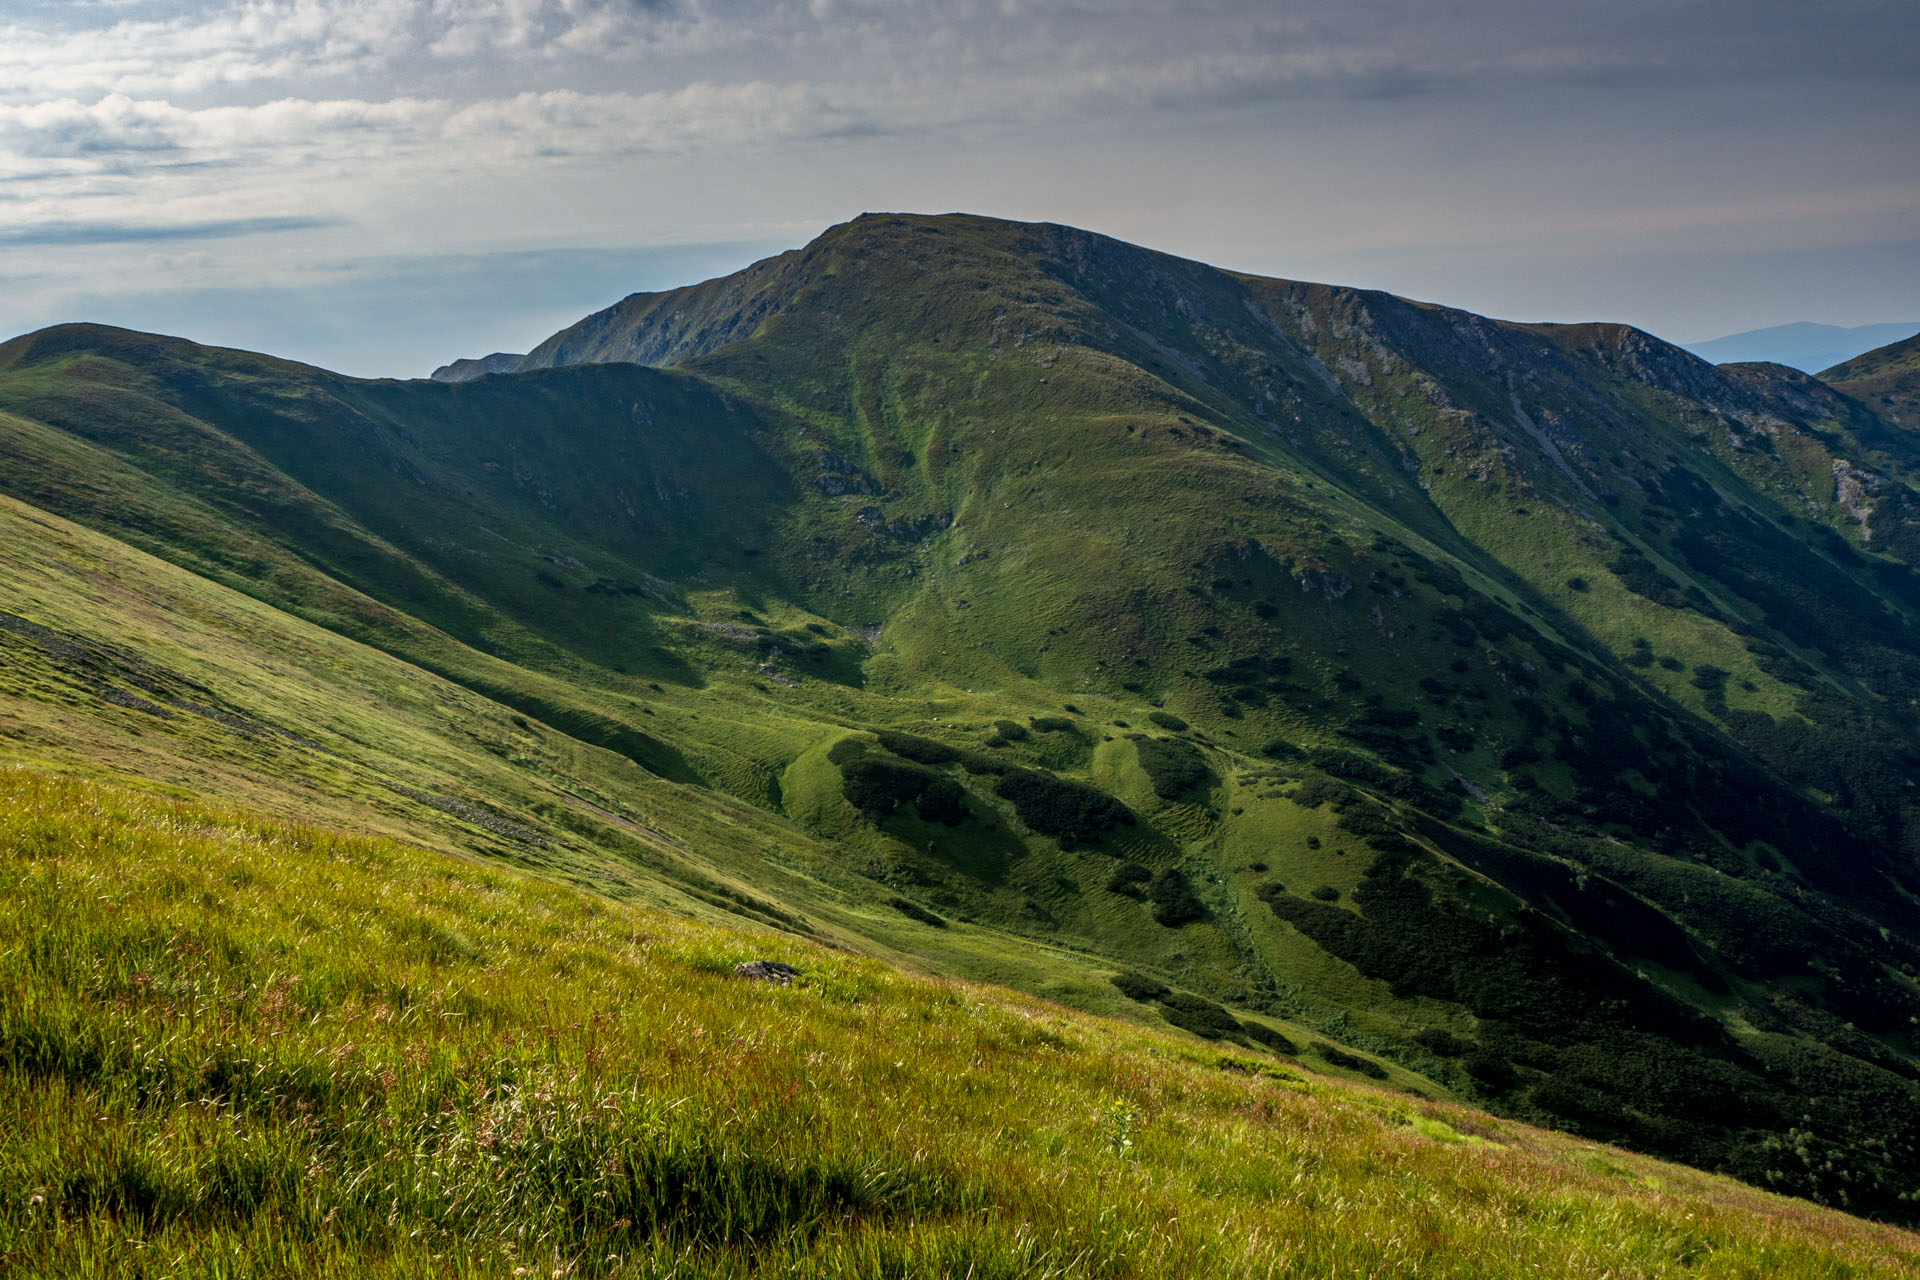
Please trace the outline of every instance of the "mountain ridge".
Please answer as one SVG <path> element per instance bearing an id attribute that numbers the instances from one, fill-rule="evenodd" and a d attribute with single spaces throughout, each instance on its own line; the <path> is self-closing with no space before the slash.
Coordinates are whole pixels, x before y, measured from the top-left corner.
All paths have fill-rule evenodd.
<path id="1" fill-rule="evenodd" d="M 1778 366 L 1715 366 L 1625 325 L 1513 325 L 1383 293 L 1241 276 L 1066 227 L 874 214 L 731 278 L 626 299 L 528 353 L 555 364 L 461 381 L 372 381 L 120 331 L 68 327 L 0 344 L 0 489 L 443 678 L 497 709 L 459 731 L 462 788 L 425 775 L 399 784 L 542 836 L 545 851 L 494 838 L 486 856 L 612 867 L 631 832 L 570 804 L 561 824 L 530 780 L 571 778 L 601 811 L 687 846 L 649 873 L 762 921 L 805 919 L 845 940 L 1103 1007 L 1087 970 L 1121 966 L 1250 1014 L 1289 1018 L 1481 1103 L 1899 1218 L 1908 1211 L 1920 927 L 1920 805 L 1902 784 L 1915 763 L 1920 457 L 1902 428 L 1863 400 Z M 1809 1105 L 1818 1116 L 1806 1158 L 1779 1146 Z M 671 368 L 601 358 L 648 352 Z"/>

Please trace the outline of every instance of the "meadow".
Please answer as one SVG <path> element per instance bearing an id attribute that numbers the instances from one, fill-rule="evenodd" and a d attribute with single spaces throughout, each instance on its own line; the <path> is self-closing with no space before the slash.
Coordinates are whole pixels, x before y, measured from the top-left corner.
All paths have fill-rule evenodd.
<path id="1" fill-rule="evenodd" d="M 0 1273 L 15 1276 L 894 1276 L 1901 1277 L 1920 1267 L 1920 1237 L 1549 1131 L 1088 1015 L 999 988 L 920 976 L 787 934 L 712 926 L 421 848 L 166 795 L 130 782 L 12 765 L 0 771 L 0 1120 Z M 800 971 L 789 987 L 737 978 L 736 964 L 777 959 Z"/>

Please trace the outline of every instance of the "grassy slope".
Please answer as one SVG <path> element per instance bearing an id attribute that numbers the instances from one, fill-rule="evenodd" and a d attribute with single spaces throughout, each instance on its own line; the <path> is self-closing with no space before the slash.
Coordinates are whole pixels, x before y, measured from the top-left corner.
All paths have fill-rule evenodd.
<path id="1" fill-rule="evenodd" d="M 1370 1050 L 1508 1110 L 1684 1153 L 1839 1200 L 1901 1165 L 1912 1053 L 1911 857 L 1840 830 L 1735 746 L 1815 724 L 1841 735 L 1775 751 L 1877 768 L 1900 759 L 1905 605 L 1848 549 L 1902 526 L 1897 511 L 1865 528 L 1831 493 L 1835 458 L 1852 458 L 1905 485 L 1900 448 L 1819 388 L 1709 370 L 1620 329 L 1529 330 L 1351 291 L 1248 281 L 1077 233 L 968 218 L 853 223 L 746 282 L 755 325 L 733 328 L 725 287 L 686 291 L 703 326 L 660 347 L 687 371 L 572 368 L 451 387 L 363 383 L 264 359 L 102 331 L 55 331 L 0 348 L 14 491 L 427 668 L 537 724 L 628 754 L 686 790 L 629 771 L 589 792 L 605 808 L 649 796 L 646 817 L 752 895 L 867 946 L 1109 1011 L 1127 1007 L 1095 974 L 1120 962 Z M 891 726 L 1096 783 L 1130 803 L 1141 823 L 1074 851 L 1025 832 L 989 784 L 948 764 L 974 815 L 960 827 L 854 815 L 826 750 L 851 729 Z M 1408 885 L 1445 907 L 1376 931 L 1501 952 L 1544 918 L 1547 1021 L 1382 950 L 1369 932 Z M 1793 638 L 1768 629 L 1807 603 L 1705 571 L 1676 545 L 1704 509 L 1676 469 L 1723 492 L 1742 555 L 1796 566 L 1834 594 L 1828 632 Z M 1174 802 L 1153 795 L 1131 741 L 1157 703 L 1187 719 L 1213 781 Z M 1106 883 L 1123 859 L 1182 871 L 1209 915 L 1174 930 Z M 1677 999 L 1719 1022 L 1708 1060 L 1638 1055 Z M 1690 1080 L 1748 1093 L 1737 1150 L 1699 1146 Z M 1857 771 L 1807 781 L 1898 836 L 1914 817 Z M 1439 1026 L 1520 1067 L 1504 1087 L 1409 1038 Z M 1333 783 L 1334 757 L 1267 759 L 1271 743 L 1359 749 L 1395 767 Z M 496 763 L 463 793 L 526 819 L 524 780 Z M 1645 574 L 1614 568 L 1627 546 L 1708 603 L 1651 597 Z M 1067 715 L 1075 728 L 990 748 L 996 720 Z M 1815 1145 L 1782 1164 L 1775 1140 L 1818 1098 Z M 1479 789 L 1457 817 L 1404 779 L 1448 786 L 1457 772 Z M 962 922 L 943 931 L 912 923 L 883 904 L 898 893 Z M 589 821 L 563 859 L 607 860 L 608 834 Z M 1478 940 L 1411 930 L 1490 915 L 1500 928 Z M 1746 527 L 1790 510 L 1808 526 L 1779 544 Z M 1840 644 L 1833 632 L 1892 636 L 1893 662 Z"/>
<path id="2" fill-rule="evenodd" d="M 96 782 L 0 768 L 0 844 L 11 886 L 0 917 L 0 1254 L 10 1274 L 557 1275 L 1265 1275 L 1894 1277 L 1920 1266 L 1917 1238 L 1624 1153 L 1440 1105 L 1339 1085 L 996 991 L 922 979 L 780 935 L 714 928 L 397 844 Z M 759 957 L 795 963 L 802 977 L 788 989 L 737 981 L 732 966 Z"/>
<path id="3" fill-rule="evenodd" d="M 1143 1016 L 1096 976 L 1107 961 L 1070 930 L 921 926 L 885 906 L 886 894 L 867 873 L 878 835 L 844 814 L 834 774 L 815 825 L 842 828 L 847 840 L 828 840 L 726 794 L 669 780 L 464 687 L 8 499 L 0 499 L 0 544 L 9 567 L 9 608 L 0 620 L 0 750 L 14 759 L 133 773 L 190 794 L 220 795 L 277 812 L 378 831 L 520 867 L 601 892 L 712 919 L 730 915 L 806 932 L 905 964 L 1014 984 L 1122 1016 Z M 817 722 L 781 718 L 767 703 L 742 707 L 731 688 L 710 696 L 662 689 L 636 721 L 678 723 L 744 747 L 732 724 L 759 741 L 778 731 L 808 743 L 822 732 Z M 1123 955 L 1131 963 L 1167 970 L 1178 941 L 1155 928 Z M 439 638 L 450 667 L 485 670 L 490 661 Z"/>
<path id="4" fill-rule="evenodd" d="M 1873 351 L 1822 372 L 1819 378 L 1909 429 L 1920 426 L 1920 335 Z"/>

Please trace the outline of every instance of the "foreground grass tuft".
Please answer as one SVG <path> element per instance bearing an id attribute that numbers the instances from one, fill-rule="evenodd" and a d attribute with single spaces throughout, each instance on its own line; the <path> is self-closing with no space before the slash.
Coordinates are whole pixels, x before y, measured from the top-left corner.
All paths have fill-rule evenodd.
<path id="1" fill-rule="evenodd" d="M 9 1274 L 537 1276 L 941 1275 L 1902 1276 L 1920 1265 L 1916 1238 L 1659 1163 L 1406 1097 L 1354 1089 L 990 990 L 925 980 L 780 936 L 718 930 L 397 845 L 23 769 L 0 770 L 0 852 L 10 890 L 0 908 L 0 1270 Z M 739 981 L 734 964 L 777 957 L 802 970 L 792 988 Z"/>

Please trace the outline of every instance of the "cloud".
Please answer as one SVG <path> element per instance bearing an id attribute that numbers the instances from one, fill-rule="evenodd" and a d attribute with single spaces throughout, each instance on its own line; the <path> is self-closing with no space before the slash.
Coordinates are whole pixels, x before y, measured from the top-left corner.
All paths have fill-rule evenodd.
<path id="1" fill-rule="evenodd" d="M 274 216 L 205 221 L 194 223 L 45 223 L 0 229 L 0 246 L 94 245 L 226 239 L 248 235 L 305 230 L 338 225 L 339 219 L 307 216 Z"/>

